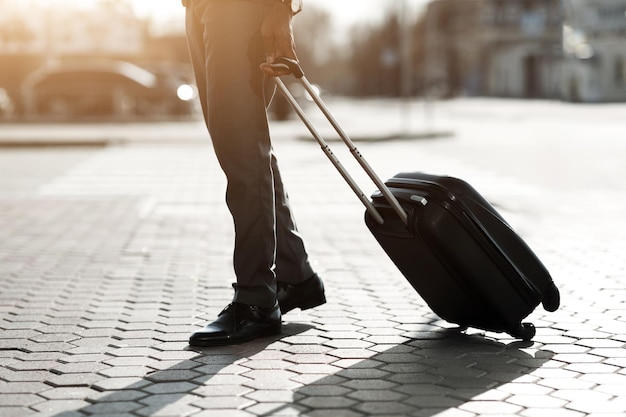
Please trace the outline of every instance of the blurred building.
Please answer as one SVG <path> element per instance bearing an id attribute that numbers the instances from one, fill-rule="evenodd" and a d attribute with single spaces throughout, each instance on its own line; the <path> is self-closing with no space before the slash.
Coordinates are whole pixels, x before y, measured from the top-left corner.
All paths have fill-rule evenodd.
<path id="1" fill-rule="evenodd" d="M 593 102 L 626 101 L 626 0 L 565 0 L 564 7 L 563 45 L 565 54 L 562 73 L 562 93 L 564 98 L 572 101 Z"/>
<path id="2" fill-rule="evenodd" d="M 562 13 L 560 0 L 434 0 L 428 6 L 425 13 L 423 78 L 426 88 L 444 96 L 452 96 L 462 94 L 525 98 L 556 98 L 560 96 L 559 76 L 562 57 Z"/>

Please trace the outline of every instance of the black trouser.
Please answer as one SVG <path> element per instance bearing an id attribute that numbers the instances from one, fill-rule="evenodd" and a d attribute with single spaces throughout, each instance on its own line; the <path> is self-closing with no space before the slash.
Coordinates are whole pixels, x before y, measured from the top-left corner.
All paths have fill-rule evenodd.
<path id="1" fill-rule="evenodd" d="M 313 273 L 301 238 L 297 231 L 270 140 L 266 108 L 273 89 L 265 91 L 267 86 L 274 86 L 270 79 L 266 80 L 258 65 L 266 59 L 260 29 L 265 16 L 271 9 L 271 0 L 187 0 L 186 26 L 191 57 L 204 115 L 217 157 L 227 179 L 226 201 L 233 218 L 235 230 L 234 267 L 237 281 L 234 301 L 266 307 L 274 304 L 276 296 L 276 279 L 289 283 L 296 284 L 310 277 Z"/>

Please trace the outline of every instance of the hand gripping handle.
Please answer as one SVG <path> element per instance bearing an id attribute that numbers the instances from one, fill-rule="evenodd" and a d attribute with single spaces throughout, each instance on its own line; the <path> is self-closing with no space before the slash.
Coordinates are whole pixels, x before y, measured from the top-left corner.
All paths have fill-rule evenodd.
<path id="1" fill-rule="evenodd" d="M 296 60 L 283 57 L 278 57 L 275 61 L 271 66 L 278 68 L 288 69 L 289 71 L 295 78 L 300 79 L 304 77 L 304 73 L 298 61 Z"/>
<path id="2" fill-rule="evenodd" d="M 297 78 L 347 146 L 352 154 L 379 189 L 387 201 L 405 225 L 408 225 L 408 216 L 397 199 L 368 163 L 349 137 L 334 118 L 317 92 L 309 82 L 297 61 L 285 58 L 279 58 L 274 65 L 287 67 L 292 74 Z M 326 142 L 317 131 L 298 103 L 279 77 L 275 77 L 275 82 L 278 88 L 311 133 L 324 152 L 364 205 L 368 211 L 379 224 L 385 223 L 383 218 L 365 195 L 334 154 Z"/>

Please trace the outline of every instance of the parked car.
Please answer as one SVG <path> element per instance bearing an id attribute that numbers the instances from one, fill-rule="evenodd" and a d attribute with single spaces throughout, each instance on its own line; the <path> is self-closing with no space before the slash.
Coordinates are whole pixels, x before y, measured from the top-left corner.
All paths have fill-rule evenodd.
<path id="1" fill-rule="evenodd" d="M 66 118 L 93 116 L 152 116 L 193 114 L 196 96 L 195 86 L 182 78 L 178 72 L 159 71 L 146 68 L 124 61 L 97 60 L 71 63 L 57 63 L 43 66 L 29 75 L 24 82 L 24 98 L 28 113 Z"/>

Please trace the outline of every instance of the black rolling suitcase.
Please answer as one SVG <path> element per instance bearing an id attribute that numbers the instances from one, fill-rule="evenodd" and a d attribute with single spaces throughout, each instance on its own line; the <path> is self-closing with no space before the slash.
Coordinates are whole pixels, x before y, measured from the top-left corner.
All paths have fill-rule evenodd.
<path id="1" fill-rule="evenodd" d="M 280 79 L 276 79 L 277 85 L 311 132 L 326 154 L 366 207 L 365 222 L 375 238 L 409 282 L 438 316 L 462 327 L 473 327 L 496 332 L 506 332 L 517 338 L 529 340 L 535 335 L 534 325 L 522 322 L 540 303 L 549 312 L 559 308 L 560 294 L 549 273 L 535 254 L 494 208 L 472 187 L 460 179 L 417 172 L 399 173 L 385 183 L 380 180 L 330 113 L 295 62 L 281 60 L 300 81 L 379 189 L 369 200 L 355 183 L 318 133 Z"/>

